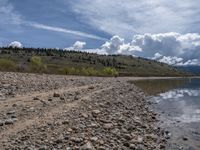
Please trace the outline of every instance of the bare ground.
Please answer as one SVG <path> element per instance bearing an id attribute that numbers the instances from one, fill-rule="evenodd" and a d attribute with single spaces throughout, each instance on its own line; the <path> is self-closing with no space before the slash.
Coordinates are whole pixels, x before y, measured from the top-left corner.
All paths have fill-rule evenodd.
<path id="1" fill-rule="evenodd" d="M 32 74 L 10 73 L 0 72 L 0 149 L 24 149 L 33 150 L 38 149 L 42 150 L 49 149 L 81 149 L 90 150 L 97 149 L 101 150 L 112 149 L 136 149 L 141 150 L 150 149 L 165 149 L 165 140 L 163 137 L 163 132 L 160 128 L 156 126 L 157 121 L 156 114 L 149 109 L 149 104 L 145 101 L 143 92 L 132 84 L 126 82 L 129 80 L 144 79 L 142 78 L 110 78 L 88 77 L 63 76 L 53 75 L 38 75 Z"/>

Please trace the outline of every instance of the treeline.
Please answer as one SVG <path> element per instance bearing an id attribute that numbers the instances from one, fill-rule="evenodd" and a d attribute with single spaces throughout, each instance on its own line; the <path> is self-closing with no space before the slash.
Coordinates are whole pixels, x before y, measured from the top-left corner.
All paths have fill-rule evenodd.
<path id="1" fill-rule="evenodd" d="M 67 51 L 60 49 L 31 48 L 22 48 L 22 49 L 7 47 L 2 47 L 0 50 L 0 71 L 8 71 L 31 72 L 38 73 L 61 74 L 74 75 L 97 76 L 182 76 L 186 74 L 166 64 L 143 58 L 130 56 L 118 55 L 100 55 L 92 53 L 73 51 L 69 50 Z"/>

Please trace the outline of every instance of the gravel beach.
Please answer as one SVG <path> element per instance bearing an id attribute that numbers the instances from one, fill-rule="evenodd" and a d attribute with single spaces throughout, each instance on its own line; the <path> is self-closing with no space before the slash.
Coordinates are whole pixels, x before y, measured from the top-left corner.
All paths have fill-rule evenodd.
<path id="1" fill-rule="evenodd" d="M 127 149 L 146 150 L 165 149 L 166 140 L 164 137 L 164 131 L 157 126 L 157 114 L 150 109 L 150 103 L 145 101 L 143 92 L 133 84 L 126 81 L 139 79 L 132 77 L 123 78 L 121 77 L 114 78 L 108 77 L 83 77 L 71 76 L 49 75 L 43 75 L 16 73 L 0 72 L 0 149 L 6 149 L 49 150 L 55 150 L 59 149 L 72 150 L 78 149 L 85 150 L 110 150 Z"/>

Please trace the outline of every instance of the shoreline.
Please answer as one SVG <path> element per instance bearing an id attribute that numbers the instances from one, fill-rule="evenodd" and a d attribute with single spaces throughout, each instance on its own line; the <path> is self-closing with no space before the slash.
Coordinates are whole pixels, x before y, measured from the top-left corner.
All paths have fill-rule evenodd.
<path id="1" fill-rule="evenodd" d="M 163 136 L 163 130 L 156 126 L 158 119 L 155 112 L 151 111 L 149 102 L 144 99 L 144 93 L 137 87 L 133 84 L 126 82 L 132 80 L 144 79 L 144 77 L 109 78 L 105 77 L 86 77 L 43 75 L 33 74 L 5 73 L 0 73 L 0 84 L 1 82 L 0 95 L 5 98 L 0 101 L 0 107 L 1 111 L 0 118 L 0 149 L 25 148 L 31 146 L 32 148 L 57 149 L 69 148 L 80 149 L 78 148 L 101 149 L 112 149 L 116 148 L 133 149 L 165 149 L 165 144 L 166 140 Z"/>

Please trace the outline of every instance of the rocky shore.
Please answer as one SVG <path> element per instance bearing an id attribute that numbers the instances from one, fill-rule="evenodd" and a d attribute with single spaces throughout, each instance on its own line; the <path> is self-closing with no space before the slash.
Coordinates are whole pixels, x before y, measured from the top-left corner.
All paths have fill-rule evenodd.
<path id="1" fill-rule="evenodd" d="M 78 149 L 85 150 L 96 150 L 125 149 L 146 150 L 165 149 L 165 144 L 164 131 L 157 126 L 157 116 L 149 107 L 149 103 L 145 101 L 143 92 L 134 85 L 126 82 L 135 78 L 114 78 L 82 77 L 51 75 L 42 75 L 0 72 L 0 149 L 7 149 L 48 150 L 50 149 L 55 150 L 59 149 L 74 150 Z"/>

